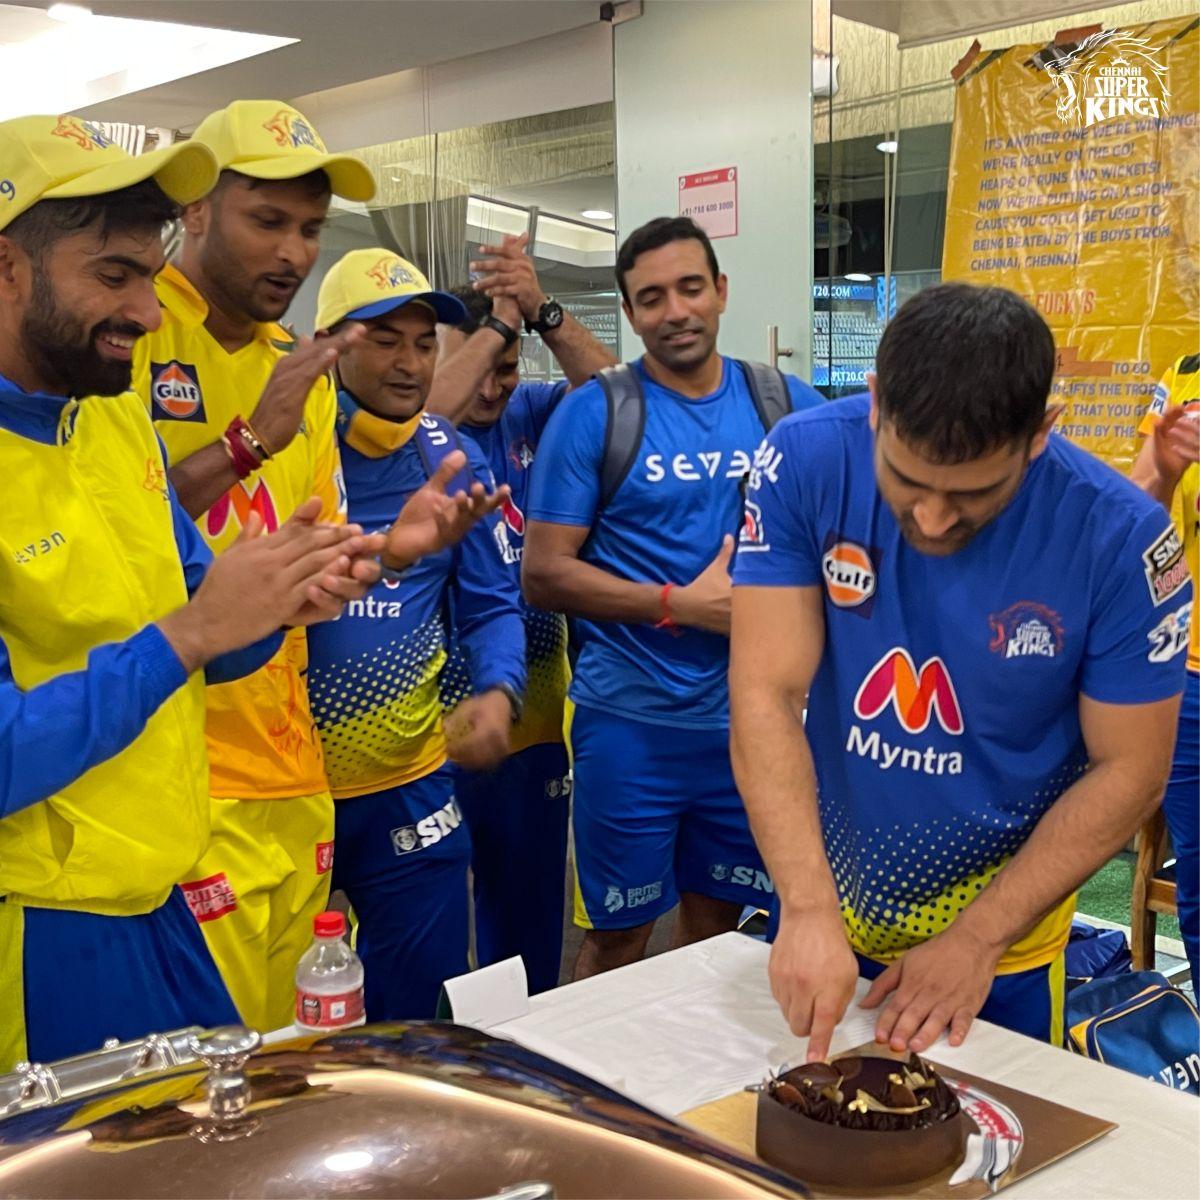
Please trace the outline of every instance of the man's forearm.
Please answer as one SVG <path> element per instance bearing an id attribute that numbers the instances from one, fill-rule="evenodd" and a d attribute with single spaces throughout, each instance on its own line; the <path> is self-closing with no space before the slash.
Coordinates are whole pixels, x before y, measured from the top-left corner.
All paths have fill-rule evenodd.
<path id="1" fill-rule="evenodd" d="M 783 910 L 838 909 L 838 894 L 826 854 L 818 808 L 815 769 L 802 722 L 802 699 L 790 703 L 786 696 L 738 688 L 732 692 L 731 751 L 735 778 L 758 847 L 771 876 L 775 891 Z"/>
<path id="2" fill-rule="evenodd" d="M 222 442 L 216 441 L 169 467 L 169 478 L 183 508 L 193 519 L 198 519 L 239 480 Z"/>
<path id="3" fill-rule="evenodd" d="M 527 545 L 522 574 L 522 587 L 527 600 L 536 607 L 549 611 L 587 619 L 629 623 L 656 623 L 661 617 L 661 585 L 628 581 L 590 564 L 565 555 L 555 557 L 548 562 L 540 563 L 529 558 Z"/>
<path id="4" fill-rule="evenodd" d="M 543 339 L 555 357 L 572 387 L 579 387 L 601 369 L 615 364 L 617 360 L 610 350 L 576 319 L 569 314 L 564 314 L 564 320 L 558 328 L 543 335 Z"/>
<path id="5" fill-rule="evenodd" d="M 1025 935 L 1043 917 L 1117 853 L 1161 800 L 1164 782 L 1132 778 L 1119 762 L 1098 764 L 1068 789 L 1045 813 L 1024 845 L 954 922 L 1003 952 Z"/>
<path id="6" fill-rule="evenodd" d="M 459 351 L 437 368 L 426 404 L 427 409 L 444 417 L 456 425 L 463 421 L 488 372 L 494 368 L 497 355 L 504 350 L 504 339 L 494 330 L 485 327 L 477 330 L 469 337 Z"/>
<path id="7" fill-rule="evenodd" d="M 1172 507 L 1173 498 L 1180 481 L 1180 476 L 1170 477 L 1163 474 L 1153 460 L 1144 463 L 1139 457 L 1130 474 L 1131 481 L 1142 490 L 1170 511 Z"/>

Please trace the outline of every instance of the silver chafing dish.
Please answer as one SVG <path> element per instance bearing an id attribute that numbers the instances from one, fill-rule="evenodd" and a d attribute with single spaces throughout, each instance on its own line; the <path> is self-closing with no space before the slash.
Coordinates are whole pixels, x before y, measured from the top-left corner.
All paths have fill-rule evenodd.
<path id="1" fill-rule="evenodd" d="M 755 1197 L 808 1195 L 794 1179 L 658 1115 L 583 1075 L 523 1047 L 465 1027 L 434 1022 L 366 1026 L 349 1032 L 302 1037 L 263 1048 L 258 1035 L 238 1027 L 160 1035 L 46 1067 L 26 1065 L 0 1080 L 0 1197 L 113 1197 L 503 1197 L 508 1200 L 584 1197 Z"/>

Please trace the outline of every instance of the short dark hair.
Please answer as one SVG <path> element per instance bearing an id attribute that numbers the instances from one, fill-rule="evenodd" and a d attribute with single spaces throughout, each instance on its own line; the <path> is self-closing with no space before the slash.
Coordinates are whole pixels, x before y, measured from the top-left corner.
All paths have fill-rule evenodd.
<path id="1" fill-rule="evenodd" d="M 235 180 L 244 182 L 251 191 L 269 183 L 284 182 L 300 184 L 309 198 L 318 199 L 332 195 L 332 186 L 329 176 L 323 169 L 319 168 L 305 174 L 286 180 L 268 180 L 247 175 L 232 169 L 226 168 L 221 171 L 216 186 L 213 190 L 214 194 Z"/>
<path id="2" fill-rule="evenodd" d="M 928 287 L 906 301 L 885 329 L 876 354 L 876 383 L 880 415 L 892 423 L 898 436 L 917 447 L 934 462 L 948 464 L 968 462 L 1010 445 L 1030 442 L 1043 423 L 1056 360 L 1054 338 L 1045 321 L 1028 302 L 1007 289 L 956 282 Z"/>
<path id="3" fill-rule="evenodd" d="M 493 300 L 469 286 L 457 286 L 449 289 L 449 293 L 461 301 L 468 312 L 466 320 L 452 327 L 465 334 L 470 335 L 477 331 L 482 323 L 493 310 Z"/>
<path id="4" fill-rule="evenodd" d="M 99 224 L 99 234 L 104 241 L 115 234 L 136 231 L 158 232 L 181 216 L 181 208 L 165 194 L 155 181 L 150 179 L 113 192 L 89 197 L 42 199 L 12 221 L 2 232 L 16 242 L 37 263 L 61 239 Z"/>
<path id="5" fill-rule="evenodd" d="M 714 284 L 720 273 L 716 256 L 710 240 L 705 231 L 690 218 L 681 216 L 656 218 L 634 230 L 624 241 L 619 248 L 616 260 L 616 276 L 624 300 L 629 304 L 630 300 L 625 284 L 625 276 L 642 254 L 677 241 L 696 240 L 702 244 Z"/>

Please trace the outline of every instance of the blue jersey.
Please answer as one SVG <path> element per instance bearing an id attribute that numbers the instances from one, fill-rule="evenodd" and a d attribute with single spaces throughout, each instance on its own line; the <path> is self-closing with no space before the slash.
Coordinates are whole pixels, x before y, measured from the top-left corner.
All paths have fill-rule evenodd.
<path id="1" fill-rule="evenodd" d="M 502 557 L 498 518 L 490 516 L 477 524 L 457 546 L 419 560 L 397 582 L 379 581 L 364 599 L 350 602 L 339 618 L 309 628 L 309 694 L 322 742 L 330 786 L 335 797 L 355 796 L 398 786 L 429 775 L 446 760 L 438 682 L 448 644 L 447 610 L 453 610 L 454 632 L 468 659 L 477 692 L 505 683 L 521 693 L 525 683 L 525 650 L 518 591 Z M 338 432 L 351 521 L 371 532 L 387 530 L 407 498 L 429 479 L 414 434 L 416 425 L 383 421 L 362 410 L 344 391 L 339 396 Z M 471 474 L 492 488 L 491 472 L 477 447 L 463 437 Z M 428 427 L 453 439 L 452 428 L 440 418 L 422 416 Z"/>
<path id="2" fill-rule="evenodd" d="M 534 382 L 517 385 L 499 421 L 487 426 L 464 424 L 460 428 L 482 451 L 498 484 L 509 484 L 512 499 L 502 508 L 502 554 L 516 586 L 520 587 L 520 561 L 523 549 L 530 470 L 536 450 L 551 413 L 568 390 L 567 382 L 552 383 Z M 527 660 L 527 678 L 524 713 L 509 737 L 512 754 L 529 746 L 563 741 L 563 707 L 568 681 L 566 618 L 522 604 Z M 454 654 L 442 675 L 443 700 L 450 708 L 471 691 L 470 669 L 463 654 Z"/>
<path id="3" fill-rule="evenodd" d="M 607 422 L 606 398 L 598 382 L 590 382 L 566 397 L 551 418 L 540 445 L 530 491 L 529 517 L 538 521 L 591 527 L 592 533 L 581 552 L 581 559 L 624 579 L 646 583 L 688 583 L 714 559 L 725 534 L 737 534 L 742 516 L 741 487 L 764 433 L 741 369 L 726 357 L 720 387 L 707 396 L 692 400 L 651 380 L 640 360 L 633 364 L 647 399 L 645 431 L 634 465 L 613 499 L 600 511 L 600 480 Z M 573 700 L 637 720 L 682 727 L 720 728 L 728 725 L 728 639 L 717 634 L 690 628 L 677 635 L 645 625 L 579 620 L 576 627 L 580 649 L 570 693 Z M 820 395 L 797 378 L 786 376 L 796 410 L 820 403 Z"/>
<path id="4" fill-rule="evenodd" d="M 1156 629 L 1190 601 L 1190 583 L 1167 562 L 1178 541 L 1163 509 L 1113 470 L 1056 435 L 1034 460 L 1009 505 L 959 552 L 942 558 L 922 554 L 909 546 L 876 486 L 867 397 L 854 397 L 781 422 L 771 435 L 748 493 L 747 516 L 734 574 L 734 585 L 821 586 L 824 598 L 825 648 L 811 688 L 806 728 L 816 766 L 823 830 L 850 940 L 858 952 L 885 962 L 946 927 L 1028 838 L 1041 816 L 1086 768 L 1078 708 L 1080 693 L 1108 705 L 1160 701 L 1183 690 L 1183 639 L 1168 654 Z M 1001 971 L 1016 971 L 1051 962 L 1066 942 L 1073 898 L 1048 915 L 1001 959 Z"/>

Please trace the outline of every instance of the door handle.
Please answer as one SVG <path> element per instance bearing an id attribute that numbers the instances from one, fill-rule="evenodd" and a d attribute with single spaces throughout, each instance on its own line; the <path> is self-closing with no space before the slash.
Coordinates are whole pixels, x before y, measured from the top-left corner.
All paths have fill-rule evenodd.
<path id="1" fill-rule="evenodd" d="M 780 357 L 792 357 L 795 349 L 788 347 L 779 347 L 779 327 L 775 325 L 767 325 L 767 363 L 774 367 Z"/>

